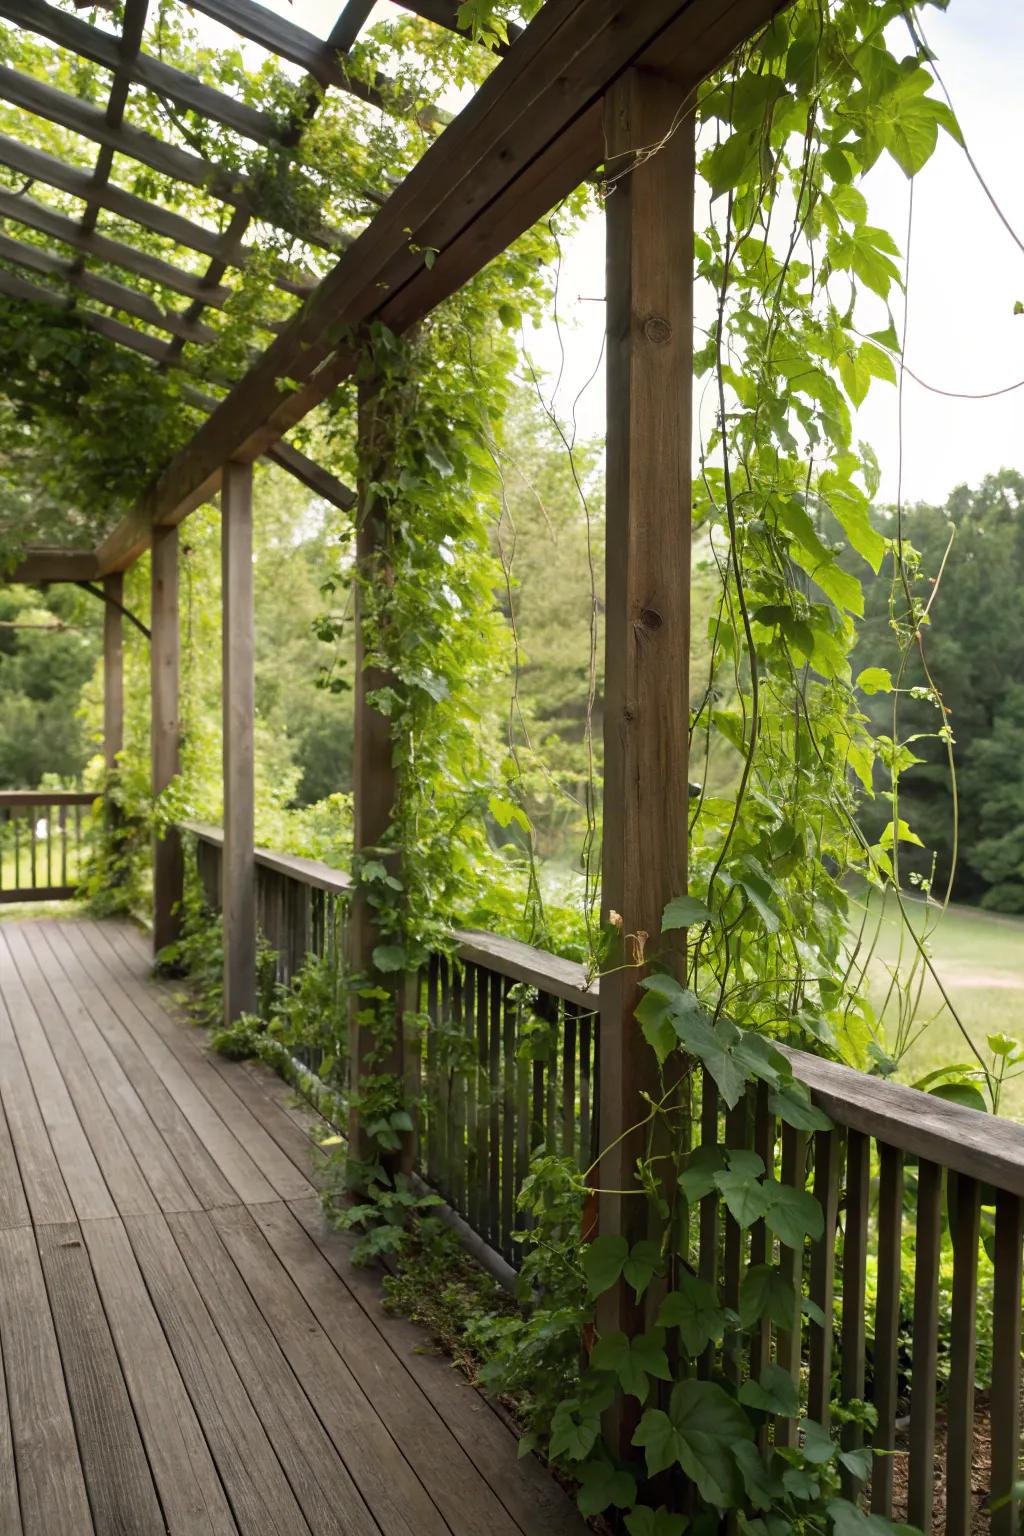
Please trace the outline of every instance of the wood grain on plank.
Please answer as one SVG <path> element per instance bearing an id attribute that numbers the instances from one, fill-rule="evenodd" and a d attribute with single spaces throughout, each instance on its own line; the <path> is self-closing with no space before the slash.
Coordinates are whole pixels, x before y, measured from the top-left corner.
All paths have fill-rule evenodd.
<path id="1" fill-rule="evenodd" d="M 242 1536 L 314 1536 L 297 1502 L 272 1445 L 193 1280 L 164 1217 L 130 1217 L 125 1223 L 135 1256 L 225 1486 Z"/>
<path id="2" fill-rule="evenodd" d="M 94 1529 L 60 1357 L 34 1234 L 28 1227 L 0 1232 L 0 1323 L 24 1536 L 53 1536 L 57 1533 L 90 1536 Z"/>
<path id="3" fill-rule="evenodd" d="M 6 1118 L 32 1219 L 38 1224 L 75 1220 L 75 1210 L 61 1174 L 18 1044 L 6 1006 L 0 996 L 0 1099 Z"/>
<path id="4" fill-rule="evenodd" d="M 319 1201 L 292 1203 L 291 1212 L 364 1311 L 382 1339 L 436 1411 L 526 1536 L 584 1536 L 586 1526 L 564 1493 L 535 1457 L 516 1459 L 517 1439 L 484 1397 L 461 1378 L 449 1360 L 439 1352 L 423 1350 L 424 1332 L 406 1319 L 383 1312 L 379 1280 L 368 1271 L 351 1264 L 352 1240 L 347 1235 L 326 1229 Z"/>
<path id="5" fill-rule="evenodd" d="M 158 1209 L 154 1197 L 140 1171 L 125 1136 L 105 1100 L 49 982 L 40 969 L 22 930 L 12 927 L 0 932 L 0 969 L 3 965 L 3 939 L 29 996 L 43 1040 L 79 1120 L 115 1209 L 123 1213 L 141 1214 Z M 81 1218 L 113 1215 L 113 1209 L 79 1212 Z"/>
<path id="6" fill-rule="evenodd" d="M 319 1536 L 378 1536 L 377 1527 L 344 1461 L 336 1450 L 282 1350 L 205 1212 L 171 1216 L 169 1224 L 179 1249 L 286 1474 L 311 1530 Z"/>
<path id="7" fill-rule="evenodd" d="M 210 1213 L 221 1239 L 360 1488 L 384 1536 L 443 1536 L 449 1528 L 407 1461 L 402 1448 L 381 1421 L 375 1400 L 369 1400 L 342 1359 L 331 1348 L 321 1327 L 247 1211 L 237 1208 Z M 460 1535 L 474 1528 L 467 1523 L 460 1527 Z"/>
<path id="8" fill-rule="evenodd" d="M 166 1526 L 80 1228 L 74 1224 L 39 1229 L 38 1243 L 51 1314 L 58 1341 L 94 1523 L 103 1536 L 164 1536 Z"/>
<path id="9" fill-rule="evenodd" d="M 274 1199 L 276 1193 L 172 1051 L 150 1024 L 134 996 L 116 979 L 104 954 L 96 951 L 94 936 L 86 923 L 67 926 L 68 940 L 88 973 L 96 980 L 121 1023 L 199 1138 L 216 1167 L 235 1192 L 236 1199 L 252 1202 Z"/>
<path id="10" fill-rule="evenodd" d="M 120 1019 L 103 990 L 102 976 L 84 968 L 79 948 L 70 941 L 74 926 L 67 923 L 40 923 L 70 981 L 87 1004 L 100 1036 L 118 1063 L 194 1193 L 196 1203 L 202 1206 L 237 1203 L 238 1195 L 226 1179 L 180 1107 Z"/>
<path id="11" fill-rule="evenodd" d="M 93 1009 L 105 1009 L 102 997 L 92 985 L 72 984 L 49 942 L 44 924 L 26 925 L 25 935 L 59 1005 L 66 1027 L 59 1038 L 70 1037 L 86 1062 L 159 1208 L 166 1210 L 198 1209 L 201 1205 L 137 1091 L 93 1018 Z M 60 1061 L 63 1053 L 55 1031 L 46 1031 Z M 123 1209 L 118 1192 L 112 1188 L 119 1209 Z"/>
<path id="12" fill-rule="evenodd" d="M 86 1223 L 82 1229 L 127 1386 L 169 1528 L 174 1536 L 238 1536 L 238 1530 L 204 1435 L 124 1229 L 120 1220 Z"/>
<path id="13" fill-rule="evenodd" d="M 154 989 L 129 977 L 120 956 L 116 934 L 108 934 L 100 924 L 86 924 L 88 935 L 95 943 L 97 957 L 121 965 L 117 983 L 149 1026 L 154 1038 L 171 1053 L 180 1068 L 216 1114 L 223 1128 L 229 1128 L 240 1149 L 246 1154 L 264 1185 L 263 1191 L 243 1194 L 246 1204 L 274 1198 L 304 1198 L 315 1192 L 308 1178 L 299 1172 L 232 1089 L 214 1070 L 202 1046 L 200 1032 L 169 1012 Z"/>

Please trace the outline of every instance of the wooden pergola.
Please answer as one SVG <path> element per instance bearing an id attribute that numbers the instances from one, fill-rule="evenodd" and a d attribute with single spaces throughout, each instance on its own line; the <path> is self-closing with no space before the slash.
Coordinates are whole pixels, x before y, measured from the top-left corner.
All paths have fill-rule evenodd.
<path id="1" fill-rule="evenodd" d="M 301 270 L 279 280 L 303 304 L 223 399 L 200 401 L 209 412 L 194 436 L 92 552 L 30 549 L 12 578 L 24 581 L 103 580 L 106 593 L 106 730 L 110 761 L 121 745 L 120 577 L 147 548 L 152 556 L 152 786 L 158 795 L 179 770 L 178 527 L 191 511 L 220 491 L 223 559 L 225 999 L 229 1019 L 254 1006 L 256 937 L 253 830 L 253 462 L 265 454 L 340 507 L 355 507 L 357 497 L 285 442 L 285 435 L 355 369 L 359 348 L 330 341 L 380 322 L 401 334 L 417 323 L 602 165 L 615 168 L 614 190 L 607 200 L 608 413 L 603 901 L 630 933 L 658 933 L 664 904 L 686 888 L 694 147 L 692 106 L 697 86 L 781 7 L 781 0 L 548 0 L 469 101 L 351 243 L 325 228 L 316 239 L 338 257 L 315 287 Z M 372 11 L 372 0 L 348 0 L 328 38 L 320 39 L 250 0 L 196 0 L 195 8 L 307 71 L 304 115 L 283 124 L 165 65 L 143 47 L 147 0 L 126 0 L 123 30 L 116 39 L 43 0 L 0 0 L 0 16 L 111 70 L 114 81 L 105 111 L 0 68 L 0 95 L 23 110 L 61 124 L 99 145 L 92 176 L 12 141 L 0 139 L 0 161 L 20 173 L 82 198 L 86 213 L 76 223 L 23 196 L 0 194 L 0 213 L 74 248 L 73 263 L 3 236 L 0 258 L 65 279 L 85 324 L 165 368 L 179 365 L 184 344 L 208 339 L 203 314 L 224 301 L 224 274 L 243 263 L 252 210 L 245 183 L 124 121 L 128 86 L 141 86 L 258 142 L 295 143 L 326 89 L 381 100 L 380 90 L 350 80 L 344 59 Z M 618 968 L 602 985 L 602 1134 L 610 1152 L 601 1183 L 616 1192 L 630 1185 L 637 1138 L 618 1134 L 635 1121 L 649 1053 L 634 1049 L 638 970 Z M 388 823 L 393 787 L 388 723 L 371 707 L 362 674 L 356 691 L 355 846 L 374 847 Z M 181 183 L 201 186 L 232 209 L 222 235 L 124 192 L 108 177 L 114 154 L 127 155 Z M 210 258 L 201 278 L 109 239 L 95 227 L 103 208 Z M 182 881 L 182 848 L 171 833 L 154 850 L 154 942 L 158 949 L 176 937 Z M 107 262 L 164 284 L 190 300 L 182 314 L 165 314 L 149 299 L 92 271 L 92 262 Z M 63 301 L 27 279 L 0 270 L 0 291 L 27 303 Z M 601 1231 L 630 1231 L 634 1218 L 620 1193 L 602 1196 Z M 406 0 L 409 9 L 441 26 L 455 27 L 456 0 Z M 372 922 L 356 902 L 354 967 L 371 968 Z M 95 303 L 164 328 L 166 341 L 91 306 Z M 623 1314 L 602 1327 L 630 1326 L 628 1297 L 620 1286 L 609 1302 Z"/>

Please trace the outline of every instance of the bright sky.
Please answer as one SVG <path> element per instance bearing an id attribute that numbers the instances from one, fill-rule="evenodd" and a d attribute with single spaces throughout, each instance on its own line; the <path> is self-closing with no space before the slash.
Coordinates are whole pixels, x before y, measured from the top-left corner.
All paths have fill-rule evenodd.
<path id="1" fill-rule="evenodd" d="M 994 390 L 1024 379 L 1024 315 L 1013 316 L 1014 301 L 1024 300 L 1024 255 L 998 220 L 959 147 L 941 134 L 937 153 L 915 182 L 909 297 L 908 367 L 933 386 L 966 393 Z M 1018 0 L 950 0 L 948 12 L 924 7 L 922 19 L 971 151 L 1007 219 L 1024 240 L 1024 182 L 1019 151 L 1024 138 L 1024 103 L 1018 82 L 1024 58 L 1024 5 Z M 903 492 L 906 498 L 942 501 L 956 485 L 1007 465 L 1024 471 L 1024 390 L 983 401 L 952 400 L 928 392 L 906 379 L 903 418 Z M 600 359 L 604 318 L 604 258 L 602 218 L 598 215 L 566 246 L 560 284 L 559 327 L 550 324 L 528 338 L 533 357 L 552 377 L 563 374 L 557 400 L 560 413 L 570 418 L 575 397 L 598 368 L 575 411 L 583 433 L 604 431 L 604 387 Z M 883 469 L 882 498 L 895 498 L 900 456 L 896 390 L 876 382 L 859 416 L 859 435 L 873 445 Z M 864 182 L 873 222 L 891 231 L 902 248 L 908 223 L 908 182 L 896 166 L 884 159 Z M 330 28 L 339 0 L 269 0 L 273 7 L 322 36 Z"/>
<path id="2" fill-rule="evenodd" d="M 1013 316 L 1014 301 L 1024 300 L 1024 255 L 999 221 L 959 147 L 942 134 L 936 154 L 915 181 L 909 292 L 908 366 L 930 385 L 963 392 L 993 390 L 1024 379 L 1024 315 Z M 1024 241 L 1024 179 L 1019 147 L 1024 137 L 1024 104 L 1018 82 L 1024 55 L 1024 6 L 1017 0 L 951 0 L 948 12 L 925 8 L 922 18 L 971 152 L 1008 220 Z M 1006 466 L 1024 470 L 1024 390 L 984 401 L 951 400 L 925 391 L 908 378 L 905 382 L 903 420 L 903 497 L 941 502 L 955 486 Z M 598 217 L 566 247 L 560 286 L 560 336 L 553 325 L 530 342 L 535 357 L 554 377 L 565 364 L 557 401 L 562 415 L 570 416 L 574 397 L 595 367 L 601 343 L 604 282 L 602 221 Z M 900 454 L 896 389 L 877 382 L 858 416 L 858 434 L 874 447 L 883 471 L 881 499 L 896 499 Z M 873 223 L 889 230 L 904 248 L 909 206 L 909 182 L 886 156 L 863 183 Z M 577 406 L 577 419 L 585 433 L 603 431 L 603 374 L 599 374 Z"/>

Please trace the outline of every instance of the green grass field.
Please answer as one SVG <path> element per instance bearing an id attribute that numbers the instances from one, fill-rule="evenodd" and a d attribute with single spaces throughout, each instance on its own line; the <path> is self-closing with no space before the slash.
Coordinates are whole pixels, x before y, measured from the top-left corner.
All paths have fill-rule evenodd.
<path id="1" fill-rule="evenodd" d="M 916 933 L 926 935 L 934 969 L 964 1029 L 960 1029 L 935 980 L 926 976 L 920 990 L 912 1033 L 916 1037 L 901 1062 L 899 1079 L 910 1082 L 939 1066 L 973 1059 L 964 1031 L 989 1060 L 985 1037 L 1000 1032 L 1024 1039 L 1024 920 L 961 906 L 951 907 L 944 915 L 917 900 L 905 903 Z M 899 1027 L 899 1000 L 888 993 L 892 968 L 909 969 L 915 948 L 892 901 L 884 909 L 870 971 L 870 996 L 878 1009 L 887 1004 L 883 1018 L 890 1041 Z M 1024 1074 L 1006 1086 L 999 1112 L 1024 1119 Z M 856 906 L 853 916 L 859 918 L 863 905 Z"/>

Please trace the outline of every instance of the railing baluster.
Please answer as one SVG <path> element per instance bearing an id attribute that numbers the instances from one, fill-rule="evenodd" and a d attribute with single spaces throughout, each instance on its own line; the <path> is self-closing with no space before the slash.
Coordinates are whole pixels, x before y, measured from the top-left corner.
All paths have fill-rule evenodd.
<path id="1" fill-rule="evenodd" d="M 937 1164 L 921 1159 L 918 1169 L 915 1231 L 913 1341 L 910 1413 L 910 1450 L 908 1476 L 908 1520 L 924 1532 L 932 1530 L 934 1504 L 936 1391 L 938 1360 L 939 1285 L 941 1253 L 942 1171 Z"/>
<path id="2" fill-rule="evenodd" d="M 852 1129 L 847 1135 L 845 1217 L 843 1235 L 841 1335 L 840 1339 L 841 1373 L 841 1394 L 844 1404 L 865 1399 L 866 1306 L 865 1298 L 870 1196 L 870 1141 L 867 1135 Z M 841 1444 L 845 1450 L 858 1449 L 864 1442 L 863 1424 L 849 1421 L 841 1430 Z M 864 1483 L 843 1466 L 841 1476 L 844 1497 L 855 1499 Z"/>
<path id="3" fill-rule="evenodd" d="M 31 807 L 27 810 L 26 821 L 29 840 L 30 860 L 30 876 L 31 886 L 33 890 L 38 886 L 37 855 L 36 821 Z"/>
<path id="4" fill-rule="evenodd" d="M 501 1167 L 501 1184 L 500 1251 L 511 1261 L 514 1255 L 511 1235 L 515 1228 L 517 1106 L 518 1065 L 516 1059 L 515 1006 L 509 997 L 510 983 L 501 977 L 501 1012 L 503 1036 L 503 1109 Z"/>
<path id="5" fill-rule="evenodd" d="M 451 1203 L 460 1213 L 465 1213 L 466 1161 L 465 1136 L 466 1110 L 466 1085 L 464 1035 L 464 976 L 454 966 L 451 982 L 453 1049 L 456 1053 L 451 1079 L 451 1112 L 449 1118 L 449 1178 Z"/>
<path id="6" fill-rule="evenodd" d="M 421 1141 L 421 1156 L 425 1164 L 424 1170 L 429 1181 L 438 1183 L 441 1175 L 440 1142 L 439 1138 L 441 1119 L 440 1099 L 442 1072 L 439 1061 L 440 1001 L 440 975 L 441 957 L 433 953 L 429 958 L 427 988 L 427 1011 L 429 1022 L 425 1046 L 426 1054 L 426 1095 L 427 1131 L 425 1141 Z"/>
<path id="7" fill-rule="evenodd" d="M 565 1156 L 571 1158 L 576 1156 L 575 1138 L 576 1134 L 576 1044 L 577 1022 L 576 1013 L 572 1004 L 565 1003 L 563 1009 L 562 1070 L 562 1151 Z"/>
<path id="8" fill-rule="evenodd" d="M 754 1117 L 754 1150 L 761 1158 L 769 1175 L 773 1172 L 776 1128 L 774 1116 L 768 1107 L 769 1091 L 766 1084 L 758 1083 L 756 1091 Z M 765 1368 L 770 1363 L 772 1326 L 769 1318 L 763 1318 L 756 1324 L 751 1337 L 749 1366 L 750 1376 L 759 1380 Z M 753 1223 L 750 1235 L 750 1266 L 771 1264 L 774 1260 L 774 1240 L 763 1219 Z M 767 1420 L 758 1431 L 758 1444 L 762 1452 L 768 1447 L 769 1429 Z"/>
<path id="9" fill-rule="evenodd" d="M 489 1143 L 488 1156 L 489 1174 L 487 1230 L 492 1247 L 500 1250 L 501 1244 L 502 1132 L 501 1120 L 504 1097 L 502 1090 L 502 980 L 496 973 L 483 973 L 489 988 L 488 1022 L 489 1030 Z"/>
<path id="10" fill-rule="evenodd" d="M 834 1129 L 817 1131 L 814 1138 L 814 1176 L 813 1191 L 823 1213 L 824 1227 L 822 1239 L 812 1246 L 809 1271 L 809 1296 L 824 1313 L 824 1325 L 812 1320 L 809 1326 L 809 1360 L 808 1417 L 827 1426 L 830 1419 L 831 1385 L 833 1352 L 835 1256 L 840 1175 L 841 1133 Z"/>
<path id="11" fill-rule="evenodd" d="M 871 1510 L 887 1518 L 891 1517 L 893 1496 L 893 1455 L 897 1412 L 903 1184 L 903 1154 L 897 1149 L 881 1143 L 878 1213 L 878 1273 L 874 1347 L 874 1380 L 873 1399 L 877 1414 L 877 1426 L 873 1439 L 874 1447 L 891 1454 L 876 1455 L 873 1460 L 871 1483 Z"/>
<path id="12" fill-rule="evenodd" d="M 65 886 L 69 885 L 68 868 L 67 813 L 67 807 L 62 805 L 59 809 L 59 827 L 61 839 L 61 884 Z M 75 876 L 77 881 L 81 873 L 79 865 L 80 861 L 76 861 Z"/>
<path id="13" fill-rule="evenodd" d="M 486 970 L 478 967 L 476 975 L 475 1004 L 477 1093 L 476 1121 L 474 1128 L 474 1146 L 476 1205 L 476 1230 L 486 1236 L 488 1225 L 487 1198 L 489 1186 L 489 1120 L 491 1097 L 491 1084 L 489 1078 L 489 1037 L 488 980 Z"/>
<path id="14" fill-rule="evenodd" d="M 738 1311 L 740 1282 L 743 1263 L 744 1233 L 732 1215 L 724 1208 L 724 1239 L 722 1296 L 725 1306 L 733 1312 Z M 749 1100 L 744 1094 L 732 1110 L 727 1112 L 725 1122 L 725 1145 L 734 1150 L 749 1149 L 751 1137 Z M 722 1351 L 723 1369 L 726 1378 L 738 1384 L 741 1377 L 741 1359 L 739 1335 L 735 1330 L 725 1334 Z"/>
<path id="15" fill-rule="evenodd" d="M 578 1020 L 579 1042 L 579 1155 L 581 1167 L 586 1168 L 591 1160 L 590 1146 L 591 1142 L 591 1042 L 592 1029 L 590 1013 L 582 1012 Z"/>
<path id="16" fill-rule="evenodd" d="M 1010 1494 L 1020 1475 L 1020 1427 L 1022 1268 L 1022 1247 L 1024 1243 L 1024 1199 L 1001 1190 L 997 1194 L 994 1263 L 993 1320 L 993 1363 L 991 1387 L 991 1497 L 996 1503 Z M 991 1536 L 1016 1536 L 1020 1528 L 1020 1501 L 1012 1497 L 991 1515 Z"/>
<path id="17" fill-rule="evenodd" d="M 972 1522 L 971 1474 L 973 1445 L 978 1256 L 980 1211 L 978 1180 L 958 1174 L 949 1177 L 950 1228 L 953 1248 L 953 1291 L 951 1321 L 949 1394 L 947 1417 L 947 1489 L 946 1536 L 969 1536 Z"/>
<path id="18" fill-rule="evenodd" d="M 718 1270 L 718 1195 L 714 1191 L 700 1200 L 698 1267 L 698 1277 L 714 1288 Z M 716 1145 L 719 1139 L 718 1126 L 719 1104 L 717 1091 L 707 1071 L 701 1074 L 701 1144 Z M 708 1345 L 698 1361 L 698 1376 L 708 1378 L 713 1371 L 715 1350 L 713 1345 Z"/>
<path id="19" fill-rule="evenodd" d="M 791 1328 L 778 1330 L 776 1348 L 778 1365 L 789 1372 L 795 1383 L 799 1384 L 801 1361 L 801 1330 L 799 1300 L 802 1290 L 803 1250 L 780 1243 L 779 1271 L 789 1281 L 794 1293 L 794 1309 Z M 781 1182 L 803 1188 L 806 1174 L 807 1133 L 784 1123 L 782 1129 Z M 775 1421 L 774 1437 L 776 1445 L 795 1446 L 798 1436 L 798 1424 L 795 1419 L 779 1417 Z"/>

